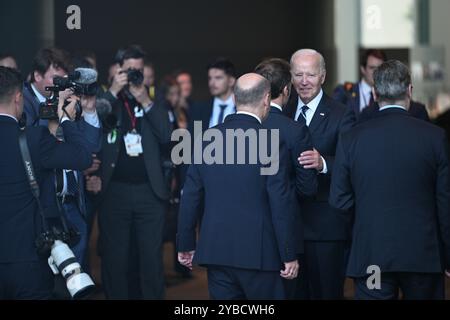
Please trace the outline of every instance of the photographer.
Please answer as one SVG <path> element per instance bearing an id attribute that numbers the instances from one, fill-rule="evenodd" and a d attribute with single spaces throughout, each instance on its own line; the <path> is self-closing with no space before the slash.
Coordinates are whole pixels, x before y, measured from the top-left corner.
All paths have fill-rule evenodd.
<path id="1" fill-rule="evenodd" d="M 22 91 L 22 79 L 18 72 L 10 68 L 0 67 L 0 146 L 2 154 L 2 160 L 0 164 L 0 202 L 2 206 L 0 213 L 0 299 L 49 299 L 51 295 L 53 282 L 51 272 L 46 260 L 38 255 L 35 244 L 35 240 L 42 231 L 42 226 L 37 203 L 34 199 L 26 173 L 19 144 L 19 137 L 21 133 L 18 122 L 22 115 L 24 103 Z M 66 107 L 66 113 L 62 111 L 63 103 L 59 104 L 57 112 L 63 129 L 66 134 L 66 142 L 60 143 L 51 135 L 46 127 L 27 127 L 25 131 L 28 147 L 30 151 L 33 167 L 41 190 L 43 181 L 49 181 L 55 168 L 69 168 L 73 170 L 84 170 L 92 164 L 92 158 L 90 152 L 84 143 L 84 139 L 80 132 L 67 116 L 73 113 L 77 99 L 71 99 Z"/>
<path id="2" fill-rule="evenodd" d="M 26 118 L 26 126 L 34 125 L 47 125 L 47 121 L 39 118 L 40 110 L 40 104 L 45 102 L 47 98 L 51 97 L 52 92 L 44 90 L 46 87 L 53 86 L 53 78 L 56 76 L 63 77 L 67 75 L 71 68 L 69 56 L 67 52 L 57 48 L 43 48 L 36 55 L 33 62 L 31 74 L 31 83 L 24 83 L 24 88 L 23 92 L 24 96 L 24 114 Z"/>
<path id="3" fill-rule="evenodd" d="M 169 189 L 164 177 L 161 145 L 170 142 L 171 128 L 167 110 L 161 105 L 152 101 L 143 82 L 143 73 L 145 53 L 138 46 L 132 46 L 118 52 L 116 59 L 120 66 L 115 76 L 111 87 L 105 96 L 111 103 L 112 111 L 105 118 L 103 125 L 107 132 L 103 138 L 101 171 L 102 189 L 99 216 L 100 238 L 102 261 L 102 279 L 107 299 L 126 299 L 130 298 L 128 270 L 139 270 L 140 287 L 143 299 L 162 299 L 164 295 L 164 281 L 162 257 L 162 248 L 164 216 L 169 195 Z M 138 253 L 138 259 L 129 259 L 131 245 Z"/>

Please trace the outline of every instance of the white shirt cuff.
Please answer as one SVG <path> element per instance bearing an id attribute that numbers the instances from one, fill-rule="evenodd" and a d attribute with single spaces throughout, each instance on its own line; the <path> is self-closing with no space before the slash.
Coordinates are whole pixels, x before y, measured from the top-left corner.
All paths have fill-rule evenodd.
<path id="1" fill-rule="evenodd" d="M 63 117 L 60 122 L 60 124 L 61 124 L 66 121 L 70 121 L 70 120 L 67 116 L 63 116 Z"/>
<path id="2" fill-rule="evenodd" d="M 321 157 L 323 164 L 323 170 L 319 173 L 322 174 L 327 174 L 328 172 L 328 170 L 327 165 L 325 160 L 321 155 Z"/>

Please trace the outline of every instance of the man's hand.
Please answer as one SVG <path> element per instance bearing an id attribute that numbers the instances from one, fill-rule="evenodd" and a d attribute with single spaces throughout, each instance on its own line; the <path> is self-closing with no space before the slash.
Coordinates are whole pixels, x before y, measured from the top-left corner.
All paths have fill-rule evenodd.
<path id="1" fill-rule="evenodd" d="M 149 96 L 148 89 L 142 84 L 139 86 L 137 86 L 130 84 L 129 89 L 131 94 L 135 97 L 136 101 L 142 105 L 142 107 L 146 107 L 150 105 L 152 101 Z"/>
<path id="2" fill-rule="evenodd" d="M 68 120 L 72 120 L 75 118 L 76 114 L 76 104 L 79 100 L 79 98 L 75 96 L 70 96 L 67 100 L 69 103 L 65 108 L 65 113 L 63 109 L 63 108 L 65 101 L 66 100 L 61 99 L 59 99 L 58 110 L 58 115 L 59 119 L 61 119 L 65 116 L 66 116 L 70 119 Z"/>
<path id="3" fill-rule="evenodd" d="M 315 149 L 312 150 L 314 151 L 306 151 L 302 153 L 298 159 L 299 163 L 306 169 L 315 169 L 319 172 L 323 171 L 323 163 L 322 158 L 319 152 Z"/>
<path id="4" fill-rule="evenodd" d="M 178 255 L 178 260 L 180 264 L 192 270 L 192 262 L 195 252 L 196 251 L 191 251 L 189 252 L 179 252 Z"/>
<path id="5" fill-rule="evenodd" d="M 280 276 L 288 280 L 292 280 L 294 279 L 298 276 L 299 266 L 298 261 L 296 260 L 291 262 L 285 263 L 285 269 L 280 271 Z"/>
<path id="6" fill-rule="evenodd" d="M 96 156 L 97 155 L 93 154 L 93 162 L 90 168 L 87 169 L 83 172 L 85 176 L 86 176 L 90 175 L 95 172 L 99 169 L 101 162 Z"/>
<path id="7" fill-rule="evenodd" d="M 100 192 L 101 192 L 102 186 L 102 181 L 100 177 L 94 176 L 86 176 L 86 189 L 87 191 L 92 193 L 97 194 Z"/>
<path id="8" fill-rule="evenodd" d="M 113 78 L 112 84 L 109 90 L 113 95 L 113 96 L 117 97 L 118 93 L 128 84 L 128 76 L 126 72 L 125 72 L 120 68 L 118 68 L 116 73 Z"/>
<path id="9" fill-rule="evenodd" d="M 83 95 L 81 98 L 81 104 L 83 112 L 88 113 L 94 113 L 96 110 L 96 96 L 87 96 Z"/>

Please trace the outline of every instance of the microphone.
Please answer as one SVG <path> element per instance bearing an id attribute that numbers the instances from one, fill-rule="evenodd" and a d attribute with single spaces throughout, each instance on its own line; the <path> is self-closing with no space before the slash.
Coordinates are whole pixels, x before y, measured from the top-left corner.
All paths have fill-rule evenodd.
<path id="1" fill-rule="evenodd" d="M 98 74 L 96 70 L 89 68 L 77 68 L 72 75 L 76 76 L 72 80 L 78 84 L 85 85 L 89 85 L 94 83 L 97 82 Z"/>
<path id="2" fill-rule="evenodd" d="M 100 117 L 106 116 L 112 112 L 112 107 L 109 101 L 103 98 L 98 98 L 96 101 L 96 109 L 99 116 Z"/>

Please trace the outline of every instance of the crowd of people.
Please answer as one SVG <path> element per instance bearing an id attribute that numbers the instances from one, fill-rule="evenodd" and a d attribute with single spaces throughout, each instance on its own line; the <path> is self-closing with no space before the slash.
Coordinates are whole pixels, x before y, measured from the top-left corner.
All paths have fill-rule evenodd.
<path id="1" fill-rule="evenodd" d="M 442 118 L 431 124 L 425 105 L 413 100 L 411 76 L 407 67 L 399 61 L 389 60 L 382 50 L 367 50 L 361 59 L 361 81 L 339 85 L 330 96 L 322 89 L 327 75 L 326 60 L 317 50 L 300 48 L 288 61 L 274 57 L 257 63 L 253 71 L 240 76 L 230 59 L 218 58 L 207 66 L 208 85 L 211 98 L 205 102 L 192 100 L 193 85 L 190 72 L 178 70 L 156 82 L 155 68 L 141 47 L 134 45 L 119 50 L 108 70 L 107 84 L 99 85 L 95 54 L 86 52 L 72 56 L 59 48 L 45 48 L 36 53 L 30 74 L 23 76 L 13 55 L 0 54 L 0 145 L 3 155 L 0 168 L 0 299 L 61 299 L 70 297 L 63 283 L 52 275 L 45 256 L 36 251 L 36 240 L 40 234 L 60 229 L 69 230 L 77 237 L 70 246 L 82 269 L 89 272 L 88 245 L 95 218 L 99 228 L 98 254 L 101 258 L 102 287 L 107 299 L 164 299 L 163 241 L 175 242 L 174 266 L 179 275 L 189 280 L 194 264 L 207 268 L 209 294 L 212 299 L 299 299 L 318 300 L 343 299 L 345 278 L 350 276 L 355 281 L 355 299 L 398 299 L 400 289 L 405 299 L 443 299 L 445 295 L 445 275 L 450 276 L 450 178 L 448 170 L 448 123 Z M 194 140 L 197 127 L 205 137 L 212 128 L 223 135 L 223 143 L 214 152 L 226 154 L 233 138 L 227 130 L 255 131 L 258 143 L 245 149 L 244 160 L 263 147 L 277 154 L 277 173 L 261 175 L 265 162 L 230 164 L 197 162 L 174 165 L 171 153 L 174 143 L 171 138 L 174 129 L 185 130 Z M 25 133 L 40 194 L 37 199 L 33 195 L 19 144 L 21 133 Z M 263 131 L 277 132 L 277 144 L 264 140 Z M 380 286 L 368 284 L 375 275 L 367 270 L 378 269 Z M 202 145 L 200 153 L 211 147 Z"/>

